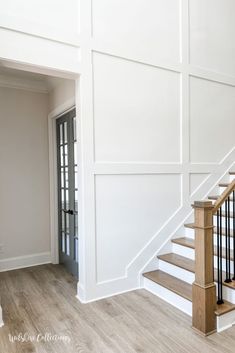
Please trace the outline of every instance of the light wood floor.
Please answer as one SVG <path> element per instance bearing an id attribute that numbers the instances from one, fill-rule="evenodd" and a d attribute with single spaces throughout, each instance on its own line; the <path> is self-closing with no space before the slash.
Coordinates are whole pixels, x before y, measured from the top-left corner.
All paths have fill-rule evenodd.
<path id="1" fill-rule="evenodd" d="M 67 274 L 62 266 L 45 265 L 21 270 L 0 273 L 0 290 L 6 326 L 0 329 L 0 353 L 27 353 L 31 352 L 54 353 L 137 353 L 191 353 L 206 352 L 230 353 L 235 352 L 235 327 L 220 334 L 215 334 L 207 338 L 200 337 L 190 328 L 191 322 L 190 318 L 186 315 L 144 290 L 138 290 L 82 306 L 75 297 L 76 287 L 73 277 Z M 9 334 L 14 335 L 28 333 L 32 336 L 39 334 L 44 334 L 47 332 L 51 334 L 66 335 L 70 337 L 70 343 L 60 342 L 38 342 L 10 343 Z"/>

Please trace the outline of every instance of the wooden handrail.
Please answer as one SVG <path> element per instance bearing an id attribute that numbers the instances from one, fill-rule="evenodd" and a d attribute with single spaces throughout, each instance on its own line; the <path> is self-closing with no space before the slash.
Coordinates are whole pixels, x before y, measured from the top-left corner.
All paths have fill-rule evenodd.
<path id="1" fill-rule="evenodd" d="M 217 211 L 225 201 L 235 189 L 235 178 L 228 186 L 221 195 L 216 201 L 214 204 L 213 213 L 214 215 Z"/>

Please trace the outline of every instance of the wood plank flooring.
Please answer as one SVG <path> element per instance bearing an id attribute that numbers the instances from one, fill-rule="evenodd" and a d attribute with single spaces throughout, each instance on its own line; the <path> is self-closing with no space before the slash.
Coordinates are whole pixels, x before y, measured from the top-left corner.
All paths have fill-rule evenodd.
<path id="1" fill-rule="evenodd" d="M 54 265 L 45 265 L 31 268 L 0 273 L 0 290 L 5 322 L 5 326 L 0 329 L 0 353 L 132 353 L 196 353 L 200 352 L 207 353 L 234 353 L 235 341 L 235 327 L 219 334 L 215 334 L 206 338 L 200 336 L 191 329 L 191 318 L 143 289 L 131 292 L 85 305 L 80 303 L 75 297 L 76 291 L 76 284 L 72 277 L 67 273 L 62 266 Z M 55 334 L 69 337 L 70 342 L 60 341 L 20 342 L 10 343 L 8 334 L 15 335 L 27 333 L 32 336 L 51 334 Z"/>

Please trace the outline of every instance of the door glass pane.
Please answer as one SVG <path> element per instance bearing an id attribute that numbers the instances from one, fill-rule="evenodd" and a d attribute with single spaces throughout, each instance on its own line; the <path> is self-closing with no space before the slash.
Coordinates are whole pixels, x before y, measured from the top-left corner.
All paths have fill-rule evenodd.
<path id="1" fill-rule="evenodd" d="M 68 145 L 65 145 L 64 148 L 64 158 L 65 156 L 64 160 L 65 166 L 68 166 Z"/>
<path id="2" fill-rule="evenodd" d="M 59 128 L 60 130 L 60 145 L 63 144 L 63 124 L 60 124 Z"/>
<path id="3" fill-rule="evenodd" d="M 70 209 L 69 208 L 69 191 L 70 190 L 66 189 L 66 210 Z"/>
<path id="4" fill-rule="evenodd" d="M 60 148 L 60 165 L 63 166 L 64 166 L 64 156 L 63 149 L 64 149 L 62 145 Z"/>
<path id="5" fill-rule="evenodd" d="M 75 196 L 74 207 L 75 211 L 78 211 L 78 190 L 75 190 Z"/>
<path id="6" fill-rule="evenodd" d="M 64 199 L 64 189 L 61 189 L 61 208 L 64 209 L 65 208 Z"/>
<path id="7" fill-rule="evenodd" d="M 64 122 L 64 143 L 67 143 L 68 141 L 67 126 L 67 122 Z"/>
<path id="8" fill-rule="evenodd" d="M 78 164 L 77 155 L 77 142 L 75 142 L 74 145 L 74 164 L 77 165 Z"/>
<path id="9" fill-rule="evenodd" d="M 63 233 L 65 230 L 65 219 L 64 212 L 62 212 L 61 215 L 61 229 Z"/>
<path id="10" fill-rule="evenodd" d="M 74 169 L 75 169 L 75 189 L 79 188 L 78 187 L 78 168 L 76 165 Z"/>
<path id="11" fill-rule="evenodd" d="M 69 233 L 70 231 L 70 222 L 69 215 L 70 214 L 66 213 L 66 233 Z"/>
<path id="12" fill-rule="evenodd" d="M 68 177 L 69 179 L 68 174 L 68 167 L 65 167 L 65 187 L 68 188 L 69 186 L 69 180 Z"/>
<path id="13" fill-rule="evenodd" d="M 61 186 L 63 189 L 64 185 L 64 168 L 61 168 Z"/>
<path id="14" fill-rule="evenodd" d="M 75 232 L 75 237 L 78 237 L 78 215 L 75 215 L 74 218 L 74 225 L 75 229 L 74 234 Z"/>
<path id="15" fill-rule="evenodd" d="M 62 232 L 61 243 L 62 252 L 65 252 L 65 234 L 63 233 Z"/>
<path id="16" fill-rule="evenodd" d="M 66 253 L 69 257 L 70 253 L 70 238 L 68 234 L 66 234 Z"/>
<path id="17" fill-rule="evenodd" d="M 74 141 L 78 140 L 77 139 L 76 133 L 77 135 L 76 128 L 76 117 L 74 117 L 73 120 L 73 127 Z"/>

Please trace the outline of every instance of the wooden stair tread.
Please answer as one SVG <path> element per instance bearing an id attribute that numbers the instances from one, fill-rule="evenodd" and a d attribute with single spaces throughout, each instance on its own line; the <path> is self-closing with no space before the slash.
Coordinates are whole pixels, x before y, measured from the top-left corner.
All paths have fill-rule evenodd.
<path id="1" fill-rule="evenodd" d="M 187 247 L 193 249 L 195 249 L 195 243 L 194 239 L 189 238 L 185 237 L 181 237 L 183 238 L 178 238 L 172 239 L 172 242 L 179 245 Z M 222 257 L 225 258 L 226 258 L 225 252 L 225 248 L 222 248 Z M 233 249 L 232 251 L 231 249 L 230 254 L 231 261 L 233 261 Z M 217 255 L 217 246 L 215 246 L 214 249 L 214 255 Z"/>
<path id="2" fill-rule="evenodd" d="M 233 172 L 229 172 L 230 175 L 235 175 L 235 172 L 231 171 Z"/>
<path id="3" fill-rule="evenodd" d="M 218 199 L 220 195 L 211 195 L 207 197 L 209 198 L 207 199 L 212 200 L 217 200 Z"/>
<path id="4" fill-rule="evenodd" d="M 193 249 L 195 249 L 195 244 L 194 239 L 185 237 L 180 237 L 182 238 L 178 238 L 172 239 L 172 243 L 173 243 L 187 247 Z"/>
<path id="5" fill-rule="evenodd" d="M 194 223 L 188 223 L 183 225 L 185 226 L 183 227 L 194 229 L 195 228 Z"/>
<path id="6" fill-rule="evenodd" d="M 179 255 L 172 253 L 167 253 L 169 254 L 160 255 L 159 254 L 158 259 L 169 263 L 173 265 L 181 268 L 190 272 L 195 273 L 195 261 Z M 222 273 L 223 285 L 230 288 L 234 290 L 235 288 L 235 281 L 233 281 L 229 283 L 225 283 L 224 281 L 226 277 L 226 273 L 223 271 Z M 215 267 L 214 272 L 214 279 L 216 283 L 217 281 L 217 270 Z"/>
<path id="7" fill-rule="evenodd" d="M 153 271 L 145 273 L 142 275 L 145 277 L 160 285 L 169 290 L 173 292 L 190 301 L 192 301 L 192 286 L 189 284 L 179 279 L 164 272 L 160 270 L 155 270 L 157 271 Z"/>
<path id="8" fill-rule="evenodd" d="M 148 272 L 143 274 L 143 276 L 165 288 L 186 299 L 187 300 L 192 301 L 192 285 L 166 273 L 160 270 L 156 270 L 154 271 Z M 235 304 L 233 304 L 229 302 L 224 300 L 224 304 L 216 305 L 215 315 L 220 316 L 229 312 L 233 310 L 235 310 Z"/>
<path id="9" fill-rule="evenodd" d="M 219 187 L 228 187 L 230 183 L 219 183 Z"/>
<path id="10" fill-rule="evenodd" d="M 158 259 L 164 261 L 181 268 L 193 273 L 195 272 L 195 261 L 174 253 L 167 253 L 169 254 L 159 255 L 157 257 Z"/>
<path id="11" fill-rule="evenodd" d="M 220 316 L 229 312 L 233 311 L 235 308 L 235 304 L 233 304 L 229 302 L 224 300 L 224 304 L 220 304 L 219 306 L 218 303 L 216 307 L 215 314 L 216 316 Z"/>
<path id="12" fill-rule="evenodd" d="M 189 224 L 184 224 L 184 227 L 192 229 L 195 229 L 194 223 L 187 223 Z M 233 237 L 233 229 L 230 229 L 230 236 Z M 214 234 L 217 234 L 217 228 L 215 225 L 214 230 Z M 222 235 L 225 235 L 225 228 L 222 228 Z"/>

